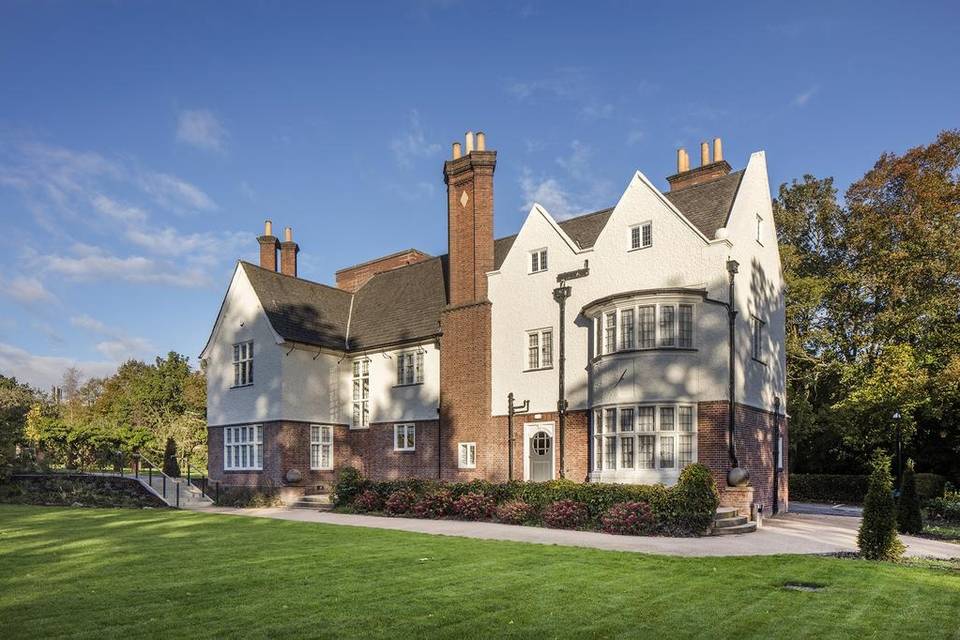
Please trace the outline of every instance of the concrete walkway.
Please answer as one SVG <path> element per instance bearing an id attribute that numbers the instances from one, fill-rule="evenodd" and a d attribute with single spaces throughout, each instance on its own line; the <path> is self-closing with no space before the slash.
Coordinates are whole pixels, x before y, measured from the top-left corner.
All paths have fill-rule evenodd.
<path id="1" fill-rule="evenodd" d="M 300 509 L 270 508 L 246 509 L 211 507 L 204 512 L 385 529 L 441 535 L 594 548 L 598 549 L 685 556 L 728 556 L 802 554 L 820 554 L 857 551 L 856 540 L 859 517 L 786 514 L 765 521 L 763 527 L 754 533 L 728 536 L 693 538 L 645 537 L 618 536 L 609 534 L 451 520 L 426 520 L 332 513 Z M 903 536 L 909 557 L 960 558 L 960 544 Z"/>

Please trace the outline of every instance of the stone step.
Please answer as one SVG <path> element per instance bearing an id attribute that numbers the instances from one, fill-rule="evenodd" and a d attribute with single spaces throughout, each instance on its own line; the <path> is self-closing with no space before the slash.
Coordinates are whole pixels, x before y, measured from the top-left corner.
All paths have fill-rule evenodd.
<path id="1" fill-rule="evenodd" d="M 332 504 L 332 498 L 330 494 L 307 494 L 300 497 L 298 501 L 320 504 Z"/>
<path id="2" fill-rule="evenodd" d="M 757 527 L 755 522 L 746 522 L 748 523 L 727 527 L 712 528 L 711 535 L 731 535 L 755 532 Z"/>
<path id="3" fill-rule="evenodd" d="M 749 523 L 747 516 L 735 516 L 733 517 L 719 518 L 714 520 L 713 527 L 716 528 L 726 528 L 738 526 Z"/>
<path id="4" fill-rule="evenodd" d="M 715 520 L 723 519 L 733 517 L 737 517 L 739 514 L 737 509 L 733 507 L 719 507 L 716 511 L 715 516 Z"/>

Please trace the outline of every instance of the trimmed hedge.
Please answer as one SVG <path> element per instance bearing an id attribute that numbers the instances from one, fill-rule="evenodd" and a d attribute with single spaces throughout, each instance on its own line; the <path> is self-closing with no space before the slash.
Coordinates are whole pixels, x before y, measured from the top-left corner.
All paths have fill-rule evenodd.
<path id="1" fill-rule="evenodd" d="M 492 506 L 518 501 L 528 504 L 531 514 L 541 514 L 546 507 L 561 500 L 569 500 L 584 504 L 587 510 L 587 527 L 600 528 L 602 519 L 612 506 L 620 503 L 639 502 L 649 505 L 655 522 L 655 533 L 660 535 L 683 536 L 701 535 L 709 528 L 719 502 L 719 495 L 713 478 L 706 466 L 695 464 L 684 468 L 676 485 L 669 487 L 662 485 L 637 485 L 590 483 L 576 483 L 569 480 L 555 480 L 541 483 L 516 481 L 505 483 L 493 483 L 482 480 L 458 483 L 442 483 L 436 480 L 418 479 L 393 480 L 376 482 L 363 478 L 354 470 L 341 474 L 335 490 L 337 506 L 350 508 L 356 496 L 365 491 L 374 491 L 384 504 L 397 492 L 411 492 L 419 499 L 442 490 L 448 491 L 455 504 L 462 498 L 470 494 L 478 494 L 489 498 Z M 404 494 L 405 502 L 409 500 L 409 494 Z"/>
<path id="2" fill-rule="evenodd" d="M 862 504 L 868 489 L 868 476 L 862 475 L 816 474 L 802 474 L 792 473 L 789 477 L 789 484 L 790 500 L 800 502 L 809 502 Z"/>
<path id="3" fill-rule="evenodd" d="M 931 500 L 927 505 L 927 515 L 929 519 L 936 521 L 942 521 L 954 524 L 960 524 L 960 493 L 953 493 L 945 496 Z"/>
<path id="4" fill-rule="evenodd" d="M 240 508 L 258 508 L 280 506 L 282 501 L 278 490 L 274 488 L 250 486 L 220 486 L 219 497 L 216 501 L 216 506 L 222 506 Z"/>
<path id="5" fill-rule="evenodd" d="M 930 500 L 936 498 L 943 497 L 945 493 L 946 479 L 944 476 L 933 473 L 916 473 L 915 478 L 917 494 L 922 501 Z"/>

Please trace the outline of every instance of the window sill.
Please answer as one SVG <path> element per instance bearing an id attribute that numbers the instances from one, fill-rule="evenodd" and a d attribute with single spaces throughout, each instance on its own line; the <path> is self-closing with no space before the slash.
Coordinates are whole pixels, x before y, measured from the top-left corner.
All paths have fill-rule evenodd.
<path id="1" fill-rule="evenodd" d="M 528 275 L 536 275 L 540 274 L 547 273 L 549 272 L 548 268 L 543 270 L 535 271 L 528 271 Z"/>
<path id="2" fill-rule="evenodd" d="M 394 448 L 394 453 L 411 454 L 416 453 L 416 449 L 398 449 Z"/>
<path id="3" fill-rule="evenodd" d="M 333 467 L 319 468 L 310 467 L 310 471 L 333 471 L 334 469 Z"/>
<path id="4" fill-rule="evenodd" d="M 652 243 L 651 245 L 643 246 L 634 248 L 632 247 L 627 250 L 628 253 L 640 251 L 652 248 Z"/>
<path id="5" fill-rule="evenodd" d="M 232 385 L 228 388 L 230 389 L 237 389 L 250 387 L 254 386 L 254 383 L 247 383 L 249 384 L 236 385 Z"/>
<path id="6" fill-rule="evenodd" d="M 229 474 L 244 473 L 262 473 L 264 469 L 260 468 L 252 468 L 248 469 L 224 469 L 223 473 Z"/>
<path id="7" fill-rule="evenodd" d="M 766 367 L 767 366 L 767 362 L 763 360 L 758 359 L 754 357 L 751 357 L 751 360 L 756 363 L 762 365 Z"/>
<path id="8" fill-rule="evenodd" d="M 411 387 L 423 385 L 425 383 L 422 381 L 419 382 L 399 384 L 397 384 L 393 385 L 393 388 L 396 388 Z"/>
<path id="9" fill-rule="evenodd" d="M 525 369 L 521 371 L 524 373 L 531 373 L 535 372 L 548 371 L 553 369 L 553 368 L 552 364 L 551 366 L 531 369 Z"/>
<path id="10" fill-rule="evenodd" d="M 476 465 L 472 466 L 458 466 L 458 469 L 467 470 L 472 470 L 476 469 Z"/>
<path id="11" fill-rule="evenodd" d="M 625 349 L 602 354 L 593 358 L 593 362 L 609 356 L 628 354 L 648 353 L 653 352 L 682 352 L 686 353 L 697 352 L 700 350 L 695 347 L 674 347 L 665 346 L 661 347 Z"/>
<path id="12" fill-rule="evenodd" d="M 370 426 L 368 425 L 366 426 L 351 426 L 350 425 L 349 430 L 354 431 L 358 431 L 369 430 Z"/>

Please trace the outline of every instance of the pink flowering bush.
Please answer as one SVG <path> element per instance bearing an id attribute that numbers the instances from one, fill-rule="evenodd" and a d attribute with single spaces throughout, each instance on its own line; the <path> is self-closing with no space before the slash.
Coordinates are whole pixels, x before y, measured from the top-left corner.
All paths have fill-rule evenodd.
<path id="1" fill-rule="evenodd" d="M 587 522 L 589 518 L 589 512 L 586 504 L 573 500 L 565 499 L 551 503 L 543 510 L 542 517 L 544 522 L 548 527 L 564 529 L 575 529 L 584 526 Z"/>
<path id="2" fill-rule="evenodd" d="M 653 533 L 655 529 L 655 519 L 650 504 L 643 502 L 621 502 L 613 505 L 604 513 L 601 519 L 601 527 L 604 532 L 621 535 L 647 535 Z"/>
<path id="3" fill-rule="evenodd" d="M 379 495 L 375 491 L 369 490 L 365 490 L 356 497 L 353 502 L 353 507 L 356 512 L 363 513 L 382 510 L 383 506 L 383 502 Z"/>
<path id="4" fill-rule="evenodd" d="M 453 512 L 459 517 L 466 520 L 486 520 L 491 518 L 495 510 L 495 503 L 493 498 L 480 493 L 466 493 L 454 502 L 453 507 Z"/>
<path id="5" fill-rule="evenodd" d="M 385 503 L 384 508 L 384 512 L 389 515 L 402 515 L 410 512 L 414 505 L 418 500 L 416 493 L 407 489 L 400 489 L 390 494 Z"/>
<path id="6" fill-rule="evenodd" d="M 453 507 L 453 497 L 449 490 L 441 489 L 426 495 L 413 505 L 412 512 L 415 517 L 431 519 L 441 518 L 450 514 Z"/>
<path id="7" fill-rule="evenodd" d="M 533 506 L 522 500 L 514 500 L 500 505 L 496 510 L 496 516 L 498 520 L 504 523 L 517 525 L 529 522 L 535 517 L 536 510 Z"/>

